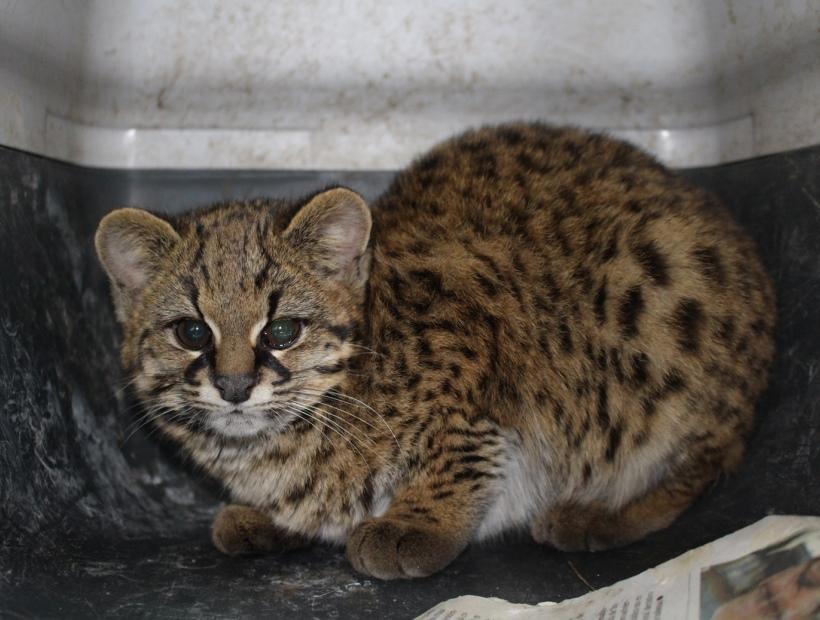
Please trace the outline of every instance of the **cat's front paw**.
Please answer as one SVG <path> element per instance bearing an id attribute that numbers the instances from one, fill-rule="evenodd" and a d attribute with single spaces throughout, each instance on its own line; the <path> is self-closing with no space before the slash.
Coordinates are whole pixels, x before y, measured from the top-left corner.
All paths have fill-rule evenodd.
<path id="1" fill-rule="evenodd" d="M 212 541 L 219 551 L 231 556 L 257 554 L 295 549 L 306 545 L 307 541 L 299 536 L 284 530 L 272 524 L 270 517 L 258 510 L 240 505 L 229 505 L 222 508 L 215 518 L 212 527 Z"/>
<path id="2" fill-rule="evenodd" d="M 431 529 L 417 524 L 388 518 L 376 518 L 362 523 L 354 530 L 347 542 L 347 556 L 354 568 L 360 572 L 381 579 L 413 578 L 428 576 L 444 568 L 462 551 L 464 545 L 458 545 L 453 539 Z"/>

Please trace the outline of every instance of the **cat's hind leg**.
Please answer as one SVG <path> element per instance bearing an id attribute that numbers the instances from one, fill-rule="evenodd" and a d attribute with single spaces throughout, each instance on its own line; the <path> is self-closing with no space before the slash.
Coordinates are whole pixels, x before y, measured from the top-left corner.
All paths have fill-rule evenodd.
<path id="1" fill-rule="evenodd" d="M 250 507 L 238 505 L 229 505 L 222 508 L 216 517 L 212 526 L 212 541 L 219 551 L 231 556 L 257 554 L 285 551 L 307 546 L 310 541 L 274 525 L 270 517 L 263 512 Z"/>
<path id="2" fill-rule="evenodd" d="M 642 498 L 635 500 L 619 511 L 609 511 L 605 505 L 598 503 L 561 503 L 535 518 L 530 525 L 530 531 L 536 542 L 546 544 L 562 551 L 572 552 L 581 551 L 599 551 L 627 545 L 640 539 L 652 532 L 668 526 L 686 507 L 693 498 L 667 496 L 667 492 L 665 488 L 654 490 Z"/>
<path id="3" fill-rule="evenodd" d="M 566 502 L 557 504 L 531 521 L 530 530 L 535 540 L 563 551 L 598 551 L 627 545 L 668 526 L 715 480 L 722 471 L 732 471 L 739 461 L 743 450 L 742 442 L 738 441 L 723 452 L 719 458 L 710 455 L 677 470 L 647 492 L 615 511 L 598 502 Z"/>

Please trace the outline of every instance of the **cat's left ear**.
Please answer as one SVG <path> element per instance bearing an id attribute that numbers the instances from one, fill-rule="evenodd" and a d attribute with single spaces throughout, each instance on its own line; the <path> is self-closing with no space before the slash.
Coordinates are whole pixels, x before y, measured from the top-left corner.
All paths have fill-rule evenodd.
<path id="1" fill-rule="evenodd" d="M 324 275 L 338 279 L 354 287 L 362 287 L 369 276 L 370 254 L 368 247 L 372 223 L 370 209 L 362 197 L 354 191 L 344 188 L 335 188 L 318 194 L 295 214 L 283 236 L 299 250 L 306 253 L 317 270 Z"/>

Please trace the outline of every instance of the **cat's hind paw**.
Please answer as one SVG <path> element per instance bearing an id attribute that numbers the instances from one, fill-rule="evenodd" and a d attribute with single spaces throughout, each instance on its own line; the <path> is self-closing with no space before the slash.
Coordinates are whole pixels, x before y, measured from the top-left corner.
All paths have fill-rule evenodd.
<path id="1" fill-rule="evenodd" d="M 622 545 L 626 542 L 620 539 L 617 524 L 610 514 L 604 510 L 595 506 L 581 506 L 574 504 L 565 504 L 556 507 L 533 520 L 529 528 L 535 541 L 566 552 L 599 551 Z"/>

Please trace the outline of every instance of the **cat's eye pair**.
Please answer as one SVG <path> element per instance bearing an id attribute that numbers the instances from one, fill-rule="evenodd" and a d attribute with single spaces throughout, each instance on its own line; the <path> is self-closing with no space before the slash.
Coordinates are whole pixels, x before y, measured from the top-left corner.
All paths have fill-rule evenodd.
<path id="1" fill-rule="evenodd" d="M 275 349 L 280 350 L 285 349 L 293 345 L 298 338 L 302 330 L 303 323 L 300 319 L 286 318 L 279 318 L 271 321 L 265 326 L 260 334 L 259 339 L 260 345 L 267 349 Z"/>
<path id="2" fill-rule="evenodd" d="M 204 321 L 193 319 L 184 319 L 177 322 L 174 331 L 177 340 L 184 348 L 196 351 L 204 349 L 211 344 L 212 334 L 210 329 Z"/>
<path id="3" fill-rule="evenodd" d="M 302 321 L 298 319 L 286 318 L 281 318 L 269 321 L 260 334 L 259 340 L 262 347 L 269 349 L 275 349 L 279 350 L 289 348 L 298 338 L 302 329 Z M 177 322 L 174 328 L 174 332 L 177 340 L 184 348 L 195 351 L 203 350 L 212 343 L 212 332 L 205 322 L 195 319 L 184 319 Z"/>

